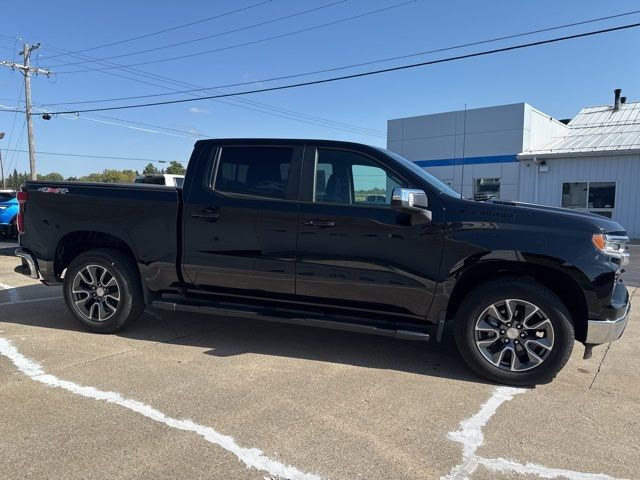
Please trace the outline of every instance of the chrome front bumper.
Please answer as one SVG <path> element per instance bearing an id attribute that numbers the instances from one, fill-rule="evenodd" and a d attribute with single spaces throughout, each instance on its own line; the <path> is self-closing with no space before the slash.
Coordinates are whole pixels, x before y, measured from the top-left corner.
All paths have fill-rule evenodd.
<path id="1" fill-rule="evenodd" d="M 614 320 L 598 321 L 600 320 L 588 320 L 588 327 L 586 340 L 584 343 L 587 345 L 598 345 L 611 342 L 619 339 L 622 335 L 627 325 L 631 304 L 628 302 L 624 315 Z"/>
<path id="2" fill-rule="evenodd" d="M 37 262 L 31 253 L 22 249 L 23 248 L 19 248 L 15 250 L 15 256 L 22 258 L 22 265 L 17 267 L 16 271 L 23 274 L 35 279 L 40 279 L 39 274 L 37 266 Z"/>

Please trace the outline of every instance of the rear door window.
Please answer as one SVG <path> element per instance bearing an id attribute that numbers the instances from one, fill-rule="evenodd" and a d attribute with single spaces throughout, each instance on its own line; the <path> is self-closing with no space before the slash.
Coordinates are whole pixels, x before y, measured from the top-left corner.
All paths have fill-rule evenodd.
<path id="1" fill-rule="evenodd" d="M 289 177 L 288 173 L 290 168 L 294 151 L 293 147 L 222 147 L 214 182 L 214 190 L 224 192 L 281 199 L 286 198 Z"/>

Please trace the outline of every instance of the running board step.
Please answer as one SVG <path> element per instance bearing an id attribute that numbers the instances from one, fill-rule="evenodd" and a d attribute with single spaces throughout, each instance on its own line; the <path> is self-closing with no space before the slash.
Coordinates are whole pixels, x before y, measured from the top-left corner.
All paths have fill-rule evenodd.
<path id="1" fill-rule="evenodd" d="M 244 318 L 246 319 L 253 318 L 266 321 L 337 330 L 363 333 L 406 340 L 426 341 L 430 340 L 430 334 L 423 329 L 400 329 L 392 323 L 377 322 L 373 323 L 351 318 L 346 318 L 342 321 L 330 320 L 319 318 L 306 317 L 293 314 L 288 310 L 269 309 L 259 310 L 252 310 L 232 304 L 221 305 L 217 306 L 189 303 L 156 300 L 152 302 L 152 306 L 159 309 L 171 311 L 177 311 Z"/>

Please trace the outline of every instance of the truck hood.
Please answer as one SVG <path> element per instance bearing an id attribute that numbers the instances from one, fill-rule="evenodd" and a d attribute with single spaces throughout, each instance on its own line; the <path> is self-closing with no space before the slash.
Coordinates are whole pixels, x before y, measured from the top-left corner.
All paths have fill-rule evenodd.
<path id="1" fill-rule="evenodd" d="M 560 216 L 571 217 L 575 219 L 579 218 L 594 225 L 604 233 L 626 234 L 625 228 L 613 220 L 597 214 L 570 209 L 516 201 L 500 200 L 489 200 L 483 203 L 494 205 L 498 205 L 508 207 L 514 207 L 520 210 L 523 209 L 531 212 L 540 213 L 546 213 Z"/>

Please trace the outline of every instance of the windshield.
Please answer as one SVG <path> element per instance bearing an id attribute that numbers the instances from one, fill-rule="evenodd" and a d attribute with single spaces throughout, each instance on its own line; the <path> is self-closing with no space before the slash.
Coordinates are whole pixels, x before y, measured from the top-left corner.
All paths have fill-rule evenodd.
<path id="1" fill-rule="evenodd" d="M 432 186 L 443 193 L 455 198 L 462 198 L 460 194 L 446 184 L 429 173 L 420 166 L 396 153 L 382 148 L 377 148 L 381 151 L 395 159 L 397 161 L 411 170 Z"/>
<path id="2" fill-rule="evenodd" d="M 0 192 L 0 202 L 5 202 L 11 200 L 16 196 L 15 192 L 11 192 L 3 191 L 4 192 Z"/>

